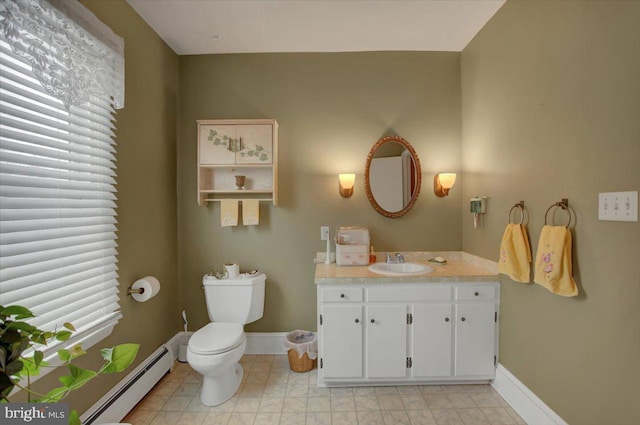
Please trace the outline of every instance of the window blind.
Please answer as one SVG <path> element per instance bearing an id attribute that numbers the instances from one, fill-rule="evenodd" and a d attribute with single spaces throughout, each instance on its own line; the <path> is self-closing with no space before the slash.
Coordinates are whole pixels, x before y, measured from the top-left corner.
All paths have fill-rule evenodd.
<path id="1" fill-rule="evenodd" d="M 37 317 L 30 323 L 44 330 L 60 329 L 65 322 L 70 322 L 78 329 L 72 340 L 80 340 L 115 324 L 120 317 L 117 281 L 115 157 L 114 111 L 108 98 L 91 95 L 87 103 L 67 109 L 62 101 L 48 94 L 35 77 L 28 62 L 14 53 L 4 39 L 0 44 L 0 305 L 22 305 L 32 310 Z"/>

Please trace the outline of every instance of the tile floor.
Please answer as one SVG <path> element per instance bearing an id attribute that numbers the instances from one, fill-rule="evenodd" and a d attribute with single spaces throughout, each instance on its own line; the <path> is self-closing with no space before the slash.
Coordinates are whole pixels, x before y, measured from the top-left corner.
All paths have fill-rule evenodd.
<path id="1" fill-rule="evenodd" d="M 136 425 L 340 425 L 481 425 L 515 425 L 526 424 L 508 404 L 488 385 L 404 386 L 341 388 L 317 388 L 316 383 L 316 370 L 306 373 L 297 373 L 290 371 L 287 356 L 245 355 L 240 362 L 244 369 L 243 381 L 236 395 L 223 405 L 212 407 L 203 406 L 198 398 L 202 377 L 191 369 L 188 364 L 177 363 L 173 371 L 165 376 L 123 421 Z"/>

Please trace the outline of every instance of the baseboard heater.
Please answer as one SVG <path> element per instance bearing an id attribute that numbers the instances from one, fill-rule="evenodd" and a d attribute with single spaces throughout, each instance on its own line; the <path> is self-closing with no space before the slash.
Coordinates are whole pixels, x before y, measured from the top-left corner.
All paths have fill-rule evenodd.
<path id="1" fill-rule="evenodd" d="M 142 363 L 122 380 L 110 391 L 98 401 L 81 416 L 82 425 L 94 425 L 117 422 L 121 421 L 133 408 L 153 387 L 162 377 L 172 369 L 175 358 L 170 344 L 165 344 L 153 353 Z"/>

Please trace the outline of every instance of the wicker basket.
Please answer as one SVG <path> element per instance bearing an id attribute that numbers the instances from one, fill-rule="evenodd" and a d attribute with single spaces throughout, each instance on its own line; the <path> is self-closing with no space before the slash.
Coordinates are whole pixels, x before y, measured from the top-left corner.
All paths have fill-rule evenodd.
<path id="1" fill-rule="evenodd" d="M 302 357 L 298 357 L 298 352 L 291 348 L 288 352 L 288 357 L 291 370 L 295 372 L 307 372 L 313 369 L 315 364 L 315 360 L 310 359 L 307 353 L 304 353 Z"/>

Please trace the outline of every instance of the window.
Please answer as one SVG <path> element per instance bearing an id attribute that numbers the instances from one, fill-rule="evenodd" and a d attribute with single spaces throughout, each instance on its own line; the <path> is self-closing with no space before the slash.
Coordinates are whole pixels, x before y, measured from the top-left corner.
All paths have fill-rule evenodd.
<path id="1" fill-rule="evenodd" d="M 104 80 L 87 82 L 86 76 L 105 75 L 85 70 L 87 55 L 100 56 L 103 46 L 78 26 L 54 28 L 69 18 L 42 2 L 42 7 L 28 9 L 28 1 L 19 3 L 4 2 L 0 11 L 0 305 L 22 305 L 32 310 L 36 316 L 31 323 L 43 329 L 61 328 L 64 322 L 71 322 L 77 330 L 70 342 L 83 342 L 84 349 L 108 335 L 121 316 L 118 303 L 116 222 L 114 114 L 114 94 L 97 91 L 96 86 L 105 87 Z M 91 42 L 84 45 L 74 44 L 79 32 Z M 41 28 L 25 25 L 17 28 L 29 18 L 35 19 Z M 108 78 L 119 78 L 118 69 L 118 64 L 116 72 L 107 69 Z M 46 49 L 46 58 L 40 57 L 33 47 Z M 44 14 L 43 24 L 33 13 Z M 74 69 L 75 59 L 82 69 Z M 66 47 L 64 37 L 72 43 Z M 74 58 L 68 59 L 70 49 Z M 59 36 L 62 41 L 51 41 Z M 62 30 L 74 33 L 62 34 Z"/>

